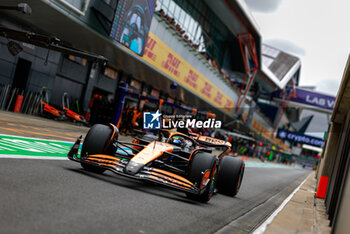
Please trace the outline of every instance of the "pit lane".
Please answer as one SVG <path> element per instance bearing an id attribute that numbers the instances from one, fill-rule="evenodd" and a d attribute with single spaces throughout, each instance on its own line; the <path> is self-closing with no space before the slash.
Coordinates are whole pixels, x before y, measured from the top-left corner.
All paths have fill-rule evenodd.
<path id="1" fill-rule="evenodd" d="M 297 169 L 269 168 L 247 168 L 240 193 L 234 198 L 217 194 L 206 204 L 197 203 L 187 199 L 183 193 L 117 176 L 109 172 L 102 175 L 97 175 L 80 169 L 80 165 L 70 161 L 15 159 L 0 159 L 0 170 L 0 211 L 0 233 L 141 233 L 162 233 L 166 232 L 209 233 L 215 232 L 233 220 L 237 219 L 282 191 L 281 197 L 267 207 L 254 212 L 237 226 L 237 231 L 251 231 L 269 215 L 278 204 L 285 197 L 296 187 L 309 171 Z"/>
<path id="2" fill-rule="evenodd" d="M 0 233 L 153 233 L 211 233 L 221 230 L 227 230 L 222 228 L 229 223 L 234 229 L 234 233 L 245 233 L 250 232 L 266 219 L 278 206 L 300 183 L 311 171 L 293 168 L 251 167 L 247 167 L 240 192 L 235 198 L 219 195 L 214 196 L 207 205 L 187 199 L 184 193 L 170 190 L 162 187 L 133 180 L 115 175 L 110 172 L 100 175 L 87 172 L 81 169 L 79 164 L 64 160 L 44 160 L 0 158 Z M 7 129 L 5 133 L 14 132 L 18 135 L 64 140 L 68 137 L 73 138 L 82 133 L 86 132 L 86 128 L 73 126 L 69 124 L 48 122 L 39 119 L 30 120 L 25 115 L 23 121 L 5 118 L 0 114 L 0 126 Z M 24 121 L 29 129 L 22 129 L 20 125 L 24 125 Z M 41 133 L 53 135 L 51 136 L 39 135 Z"/>

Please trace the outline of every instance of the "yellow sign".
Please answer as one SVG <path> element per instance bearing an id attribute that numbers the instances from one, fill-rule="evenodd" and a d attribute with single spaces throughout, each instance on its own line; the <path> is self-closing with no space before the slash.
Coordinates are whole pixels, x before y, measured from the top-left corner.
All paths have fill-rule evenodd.
<path id="1" fill-rule="evenodd" d="M 179 83 L 192 91 L 206 100 L 210 103 L 220 108 L 224 109 L 227 113 L 231 113 L 234 106 L 234 101 L 231 99 L 214 84 L 198 71 L 194 68 L 184 59 L 180 56 L 157 37 L 153 33 L 149 32 L 148 40 L 146 44 L 143 60 L 144 60 L 174 79 Z"/>
<path id="2" fill-rule="evenodd" d="M 260 133 L 261 134 L 265 137 L 267 138 L 271 138 L 271 135 L 272 129 L 271 129 L 267 127 L 259 121 L 253 117 L 251 124 L 251 129 L 255 130 L 255 131 Z"/>
<path id="3" fill-rule="evenodd" d="M 266 138 L 270 139 L 276 144 L 288 151 L 290 148 L 286 145 L 281 140 L 276 138 L 271 135 L 273 135 L 272 128 L 270 127 L 265 126 L 265 125 L 255 118 L 253 116 L 251 123 L 251 129 L 259 133 Z M 246 121 L 248 116 L 248 112 L 244 112 L 242 116 L 243 120 Z"/>

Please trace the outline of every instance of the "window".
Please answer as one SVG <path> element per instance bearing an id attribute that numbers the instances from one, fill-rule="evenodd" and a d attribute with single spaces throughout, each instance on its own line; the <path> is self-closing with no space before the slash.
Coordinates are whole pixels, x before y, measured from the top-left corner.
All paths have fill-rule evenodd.
<path id="1" fill-rule="evenodd" d="M 84 15 L 86 10 L 87 10 L 88 5 L 90 0 L 56 0 L 56 1 L 61 3 L 67 8 L 71 10 L 72 10 L 80 15 Z"/>
<path id="2" fill-rule="evenodd" d="M 203 1 L 197 0 L 158 0 L 156 11 L 163 10 L 165 15 L 174 18 L 176 24 L 179 24 L 181 28 L 185 32 L 182 36 L 193 44 L 199 52 L 205 52 L 211 59 L 216 61 L 219 66 L 222 64 L 224 58 L 226 39 L 230 33 L 226 27 L 208 7 Z"/>

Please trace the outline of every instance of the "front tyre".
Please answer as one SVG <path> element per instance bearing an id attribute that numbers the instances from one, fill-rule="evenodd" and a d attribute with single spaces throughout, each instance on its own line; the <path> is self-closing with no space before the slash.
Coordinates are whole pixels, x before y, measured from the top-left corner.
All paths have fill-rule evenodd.
<path id="1" fill-rule="evenodd" d="M 83 144 L 81 154 L 81 156 L 80 156 L 82 160 L 87 159 L 88 155 L 99 154 L 103 154 L 107 153 L 109 149 L 111 144 L 112 144 L 111 139 L 113 132 L 112 128 L 109 126 L 104 125 L 100 124 L 96 124 L 90 129 L 85 138 Z M 87 163 L 81 162 L 81 165 L 85 170 L 97 173 L 102 173 L 106 170 L 104 169 Z"/>
<path id="2" fill-rule="evenodd" d="M 243 160 L 231 157 L 232 156 L 224 156 L 220 161 L 219 167 L 218 176 L 217 186 L 219 193 L 225 194 L 231 196 L 235 196 L 239 191 L 242 181 L 244 173 L 245 165 L 243 161 Z"/>
<path id="3" fill-rule="evenodd" d="M 214 193 L 215 186 L 216 182 L 217 172 L 217 156 L 208 153 L 202 152 L 197 154 L 196 154 L 191 164 L 191 167 L 189 173 L 189 180 L 199 187 L 199 189 L 205 189 L 203 193 L 198 195 L 190 193 L 186 193 L 188 198 L 202 202 L 208 202 L 211 198 Z M 203 185 L 203 180 L 205 181 L 209 180 L 206 185 Z M 203 178 L 206 173 L 209 175 L 207 178 Z"/>

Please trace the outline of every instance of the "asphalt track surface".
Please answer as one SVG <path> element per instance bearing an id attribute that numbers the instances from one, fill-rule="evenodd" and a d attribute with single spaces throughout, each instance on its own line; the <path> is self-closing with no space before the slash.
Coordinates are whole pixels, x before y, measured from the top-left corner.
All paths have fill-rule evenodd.
<path id="1" fill-rule="evenodd" d="M 99 175 L 82 170 L 79 164 L 71 161 L 58 160 L 8 159 L 2 158 L 0 162 L 0 233 L 208 233 L 221 232 L 244 233 L 251 232 L 271 214 L 282 202 L 306 177 L 311 171 L 301 169 L 289 168 L 246 168 L 241 190 L 237 196 L 233 198 L 218 194 L 213 197 L 209 203 L 204 204 L 188 200 L 184 193 L 118 176 L 110 172 Z M 231 229 L 221 229 L 230 223 Z"/>
<path id="2" fill-rule="evenodd" d="M 293 168 L 248 167 L 246 170 L 241 189 L 238 195 L 234 198 L 217 194 L 206 204 L 198 203 L 187 199 L 184 193 L 171 190 L 155 185 L 129 179 L 115 175 L 110 172 L 100 175 L 87 172 L 81 169 L 79 164 L 66 160 L 10 159 L 0 158 L 0 233 L 177 233 L 247 233 L 252 231 L 270 215 L 311 171 Z M 74 141 L 77 136 L 86 134 L 88 128 L 68 123 L 49 120 L 37 117 L 0 111 L 0 134 L 5 134 L 68 141 Z"/>

